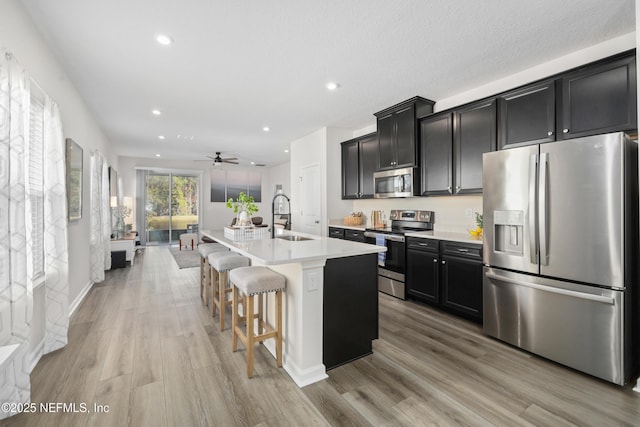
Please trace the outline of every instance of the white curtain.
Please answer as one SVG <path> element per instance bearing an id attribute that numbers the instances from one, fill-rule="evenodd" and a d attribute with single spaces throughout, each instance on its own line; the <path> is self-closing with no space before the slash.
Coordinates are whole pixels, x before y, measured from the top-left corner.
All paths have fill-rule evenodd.
<path id="1" fill-rule="evenodd" d="M 0 379 L 0 402 L 27 402 L 30 398 L 30 384 L 29 380 L 30 368 L 30 332 L 32 317 L 33 289 L 31 265 L 33 255 L 30 251 L 31 207 L 27 190 L 30 95 L 29 78 L 24 71 L 8 53 L 0 62 L 0 328 L 0 354 L 4 354 Z M 0 412 L 0 418 L 11 415 L 2 408 Z"/>
<path id="2" fill-rule="evenodd" d="M 45 321 L 45 341 L 44 350 L 45 354 L 63 347 L 67 344 L 67 336 L 69 321 L 68 245 L 67 230 L 67 211 L 65 165 L 65 142 L 63 136 L 61 120 L 57 104 L 46 96 L 44 111 L 44 227 L 44 254 L 46 314 Z"/>
<path id="3" fill-rule="evenodd" d="M 111 230 L 111 217 L 109 201 L 109 188 L 108 165 L 103 155 L 96 150 L 91 157 L 91 191 L 90 228 L 91 266 L 90 277 L 93 282 L 102 282 L 105 278 L 105 271 L 111 268 L 110 238 Z"/>

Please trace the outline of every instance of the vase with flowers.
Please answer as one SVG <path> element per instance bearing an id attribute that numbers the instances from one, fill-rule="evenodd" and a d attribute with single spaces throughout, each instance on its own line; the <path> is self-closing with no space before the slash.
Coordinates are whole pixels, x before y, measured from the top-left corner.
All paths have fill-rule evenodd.
<path id="1" fill-rule="evenodd" d="M 245 192 L 240 192 L 238 197 L 234 202 L 233 198 L 229 198 L 225 206 L 233 210 L 236 215 L 236 227 L 248 227 L 252 226 L 251 216 L 258 212 L 258 207 L 255 202 L 253 196 L 248 196 Z"/>

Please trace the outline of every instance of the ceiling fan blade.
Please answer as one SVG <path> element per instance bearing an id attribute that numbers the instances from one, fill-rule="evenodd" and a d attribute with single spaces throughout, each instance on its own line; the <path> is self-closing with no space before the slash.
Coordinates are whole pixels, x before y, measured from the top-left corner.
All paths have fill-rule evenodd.
<path id="1" fill-rule="evenodd" d="M 240 163 L 236 160 L 228 159 L 223 159 L 222 161 L 226 163 L 234 164 L 238 164 Z"/>
<path id="2" fill-rule="evenodd" d="M 226 160 L 236 161 L 239 159 L 235 157 L 232 158 L 224 158 L 221 160 L 228 161 Z"/>
<path id="3" fill-rule="evenodd" d="M 215 157 L 208 155 L 206 155 L 204 156 L 212 160 L 215 160 Z"/>

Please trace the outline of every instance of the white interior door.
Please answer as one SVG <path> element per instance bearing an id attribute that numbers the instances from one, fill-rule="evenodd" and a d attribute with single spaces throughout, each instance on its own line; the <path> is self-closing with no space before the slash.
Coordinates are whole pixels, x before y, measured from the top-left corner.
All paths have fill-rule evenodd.
<path id="1" fill-rule="evenodd" d="M 321 235 L 321 190 L 320 167 L 318 164 L 301 168 L 300 172 L 301 180 L 300 185 L 301 205 L 301 209 L 300 213 L 303 232 L 317 235 Z"/>

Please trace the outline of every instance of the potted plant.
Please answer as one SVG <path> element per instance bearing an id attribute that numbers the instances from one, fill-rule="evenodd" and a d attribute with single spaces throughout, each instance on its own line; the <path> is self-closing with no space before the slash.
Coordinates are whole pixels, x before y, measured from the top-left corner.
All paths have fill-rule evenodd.
<path id="1" fill-rule="evenodd" d="M 240 192 L 236 202 L 233 198 L 229 198 L 226 203 L 226 207 L 233 209 L 233 213 L 237 214 L 236 225 L 242 227 L 252 226 L 251 216 L 258 212 L 258 207 L 255 202 L 253 196 L 249 196 L 243 192 Z"/>

